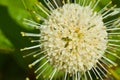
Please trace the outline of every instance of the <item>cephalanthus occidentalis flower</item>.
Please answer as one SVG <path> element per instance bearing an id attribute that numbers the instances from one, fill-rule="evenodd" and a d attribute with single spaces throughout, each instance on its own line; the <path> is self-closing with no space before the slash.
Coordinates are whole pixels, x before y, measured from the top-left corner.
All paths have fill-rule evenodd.
<path id="1" fill-rule="evenodd" d="M 37 13 L 34 10 L 34 14 L 38 15 L 42 22 L 40 23 L 36 22 L 33 20 L 25 19 L 25 23 L 40 30 L 40 34 L 21 32 L 23 36 L 39 37 L 39 40 L 32 40 L 32 42 L 39 42 L 39 44 L 34 46 L 28 47 L 20 50 L 27 50 L 36 48 L 40 48 L 40 52 L 36 51 L 26 55 L 25 57 L 31 55 L 33 55 L 33 57 L 40 57 L 28 66 L 30 67 L 30 68 L 38 64 L 41 62 L 41 61 L 45 63 L 40 64 L 38 68 L 34 72 L 38 74 L 35 79 L 39 79 L 42 74 L 43 73 L 48 69 L 50 69 L 48 73 L 50 73 L 43 78 L 53 80 L 55 77 L 55 75 L 60 75 L 62 76 L 62 80 L 81 80 L 79 79 L 87 80 L 91 80 L 95 79 L 91 76 L 93 75 L 98 79 L 102 80 L 107 77 L 107 74 L 111 74 L 108 69 L 111 65 L 113 66 L 117 66 L 117 63 L 107 57 L 107 55 L 110 55 L 118 59 L 120 59 L 119 54 L 116 52 L 120 51 L 118 48 L 120 47 L 119 43 L 120 33 L 119 34 L 120 26 L 120 20 L 118 17 L 113 19 L 110 18 L 116 16 L 120 13 L 120 9 L 115 7 L 117 6 L 116 5 L 111 7 L 110 6 L 113 2 L 109 2 L 106 6 L 99 10 L 96 10 L 97 7 L 100 1 L 100 0 L 91 1 L 83 0 L 76 0 L 72 1 L 66 0 L 68 1 L 62 0 L 61 2 L 61 6 L 58 1 L 52 0 L 44 0 L 44 2 L 46 6 L 44 6 L 40 3 L 36 4 L 37 8 L 39 8 L 41 12 L 43 12 L 47 17 L 42 16 L 41 14 Z"/>

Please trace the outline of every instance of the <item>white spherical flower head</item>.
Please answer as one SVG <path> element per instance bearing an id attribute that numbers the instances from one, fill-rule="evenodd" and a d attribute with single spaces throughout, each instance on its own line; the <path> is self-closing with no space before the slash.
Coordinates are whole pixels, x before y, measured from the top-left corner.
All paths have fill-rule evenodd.
<path id="1" fill-rule="evenodd" d="M 50 61 L 50 64 L 59 70 L 63 70 L 66 71 L 66 70 L 70 73 L 81 71 L 85 72 L 85 71 L 89 70 L 96 65 L 97 61 L 102 57 L 107 47 L 107 35 L 106 28 L 103 23 L 102 18 L 102 16 L 96 12 L 93 11 L 89 6 L 83 7 L 77 4 L 66 4 L 62 7 L 60 7 L 52 11 L 51 15 L 48 18 L 48 20 L 46 20 L 43 27 L 41 27 L 41 39 L 47 41 L 45 42 L 44 42 L 42 46 L 45 50 L 48 49 L 46 53 L 49 61 Z"/>
<path id="2" fill-rule="evenodd" d="M 116 6 L 109 7 L 113 3 L 111 2 L 110 2 L 103 7 L 103 8 L 99 10 L 98 11 L 96 7 L 100 5 L 99 4 L 100 0 L 43 0 L 46 5 L 47 6 L 45 6 L 40 3 L 36 3 L 37 8 L 36 6 L 35 10 L 31 11 L 32 15 L 35 16 L 36 21 L 27 19 L 25 19 L 25 24 L 29 25 L 29 26 L 37 28 L 41 32 L 37 34 L 33 33 L 26 33 L 22 32 L 23 37 L 24 36 L 37 37 L 32 39 L 36 39 L 38 40 L 33 40 L 30 42 L 36 42 L 39 44 L 34 46 L 24 48 L 24 49 L 21 50 L 28 50 L 33 49 L 34 51 L 29 54 L 25 55 L 24 57 L 32 56 L 37 59 L 28 66 L 31 68 L 36 65 L 39 67 L 35 70 L 35 73 L 37 73 L 36 79 L 54 80 L 54 78 L 57 80 L 63 80 L 63 76 L 65 80 L 93 80 L 98 79 L 103 80 L 104 78 L 108 78 L 107 74 L 111 74 L 111 73 L 108 69 L 108 68 L 115 67 L 117 66 L 117 63 L 114 61 L 118 59 L 120 60 L 119 51 L 120 53 L 119 47 L 120 49 L 120 18 L 117 18 L 113 16 L 118 16 L 119 13 L 120 15 L 120 8 L 116 8 Z M 115 79 L 119 80 L 118 77 Z M 113 56 L 115 58 L 112 60 Z M 95 78 L 92 77 L 93 74 Z"/>

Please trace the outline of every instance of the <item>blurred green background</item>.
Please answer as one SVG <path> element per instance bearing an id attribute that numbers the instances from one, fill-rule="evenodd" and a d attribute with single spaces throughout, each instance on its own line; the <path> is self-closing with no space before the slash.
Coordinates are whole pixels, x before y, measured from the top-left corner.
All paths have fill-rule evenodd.
<path id="1" fill-rule="evenodd" d="M 28 69 L 27 65 L 33 60 L 31 58 L 23 59 L 22 55 L 23 56 L 24 55 L 21 51 L 20 53 L 20 49 L 25 47 L 26 46 L 34 45 L 30 42 L 31 39 L 27 37 L 26 38 L 21 36 L 20 32 L 22 31 L 27 32 L 34 32 L 35 30 L 30 27 L 23 25 L 23 19 L 31 17 L 29 13 L 25 8 L 21 0 L 0 0 L 0 80 L 24 80 L 27 78 L 25 77 L 30 77 L 30 80 L 35 80 L 35 75 L 32 69 Z M 120 67 L 116 67 L 118 68 L 111 69 L 111 71 L 114 75 L 113 76 L 117 78 L 115 79 L 120 79 L 119 74 L 120 76 Z M 32 7 L 33 3 L 37 0 L 23 0 L 25 1 L 27 6 L 25 7 L 32 9 Z M 100 7 L 105 5 L 106 3 L 110 1 L 111 0 L 101 0 L 100 5 L 101 3 Z M 120 0 L 112 0 L 113 2 L 113 4 L 117 4 L 117 7 L 120 7 Z M 44 1 L 42 0 L 38 0 L 42 2 Z"/>

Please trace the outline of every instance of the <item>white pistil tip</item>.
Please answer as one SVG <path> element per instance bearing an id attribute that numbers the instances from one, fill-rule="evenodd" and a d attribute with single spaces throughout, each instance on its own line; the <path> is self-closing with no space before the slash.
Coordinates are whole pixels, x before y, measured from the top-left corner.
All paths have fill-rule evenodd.
<path id="1" fill-rule="evenodd" d="M 23 32 L 20 33 L 22 34 L 20 35 L 25 36 L 25 33 Z"/>
<path id="2" fill-rule="evenodd" d="M 21 49 L 19 50 L 22 51 L 26 50 L 26 48 L 25 48 Z"/>
<path id="3" fill-rule="evenodd" d="M 28 67 L 31 68 L 34 66 L 31 64 L 29 64 Z"/>
<path id="4" fill-rule="evenodd" d="M 34 73 L 37 73 L 39 71 L 34 71 Z"/>
<path id="5" fill-rule="evenodd" d="M 33 39 L 31 42 L 32 43 L 34 43 Z"/>
<path id="6" fill-rule="evenodd" d="M 36 79 L 40 78 L 38 77 L 40 76 L 36 76 Z"/>
<path id="7" fill-rule="evenodd" d="M 37 55 L 33 55 L 34 59 Z"/>
<path id="8" fill-rule="evenodd" d="M 26 79 L 26 80 L 30 80 L 27 76 Z"/>

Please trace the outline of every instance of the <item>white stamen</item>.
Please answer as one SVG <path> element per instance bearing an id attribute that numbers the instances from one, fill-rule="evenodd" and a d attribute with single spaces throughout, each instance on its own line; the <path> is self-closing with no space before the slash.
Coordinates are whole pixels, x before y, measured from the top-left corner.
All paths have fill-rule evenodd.
<path id="1" fill-rule="evenodd" d="M 28 68 L 33 68 L 31 67 L 35 65 L 46 57 L 48 56 L 46 55 L 44 56 L 39 59 L 38 59 L 32 63 L 28 65 L 30 67 Z"/>
<path id="2" fill-rule="evenodd" d="M 36 70 L 35 71 L 36 74 L 42 67 L 46 65 L 49 61 L 47 60 L 47 61 L 43 63 L 45 64 L 43 64 Z"/>
<path id="3" fill-rule="evenodd" d="M 102 13 L 103 19 L 104 19 L 108 17 L 109 16 L 111 16 L 111 13 L 108 12 L 112 11 L 116 6 L 116 5 L 112 7 L 110 8 L 112 9 L 110 9 L 103 14 Z"/>
<path id="4" fill-rule="evenodd" d="M 32 52 L 22 57 L 25 58 L 29 56 L 33 55 L 39 52 L 41 50 L 37 50 L 37 51 Z"/>
<path id="5" fill-rule="evenodd" d="M 86 72 L 84 72 L 84 74 L 85 80 L 89 80 L 87 78 Z"/>
<path id="6" fill-rule="evenodd" d="M 102 71 L 97 65 L 97 67 L 103 75 L 107 78 L 108 77 L 104 71 L 103 73 L 103 69 Z"/>
<path id="7" fill-rule="evenodd" d="M 92 9 L 94 10 L 98 4 L 99 4 L 100 0 L 97 0 L 97 1 L 93 7 Z"/>
<path id="8" fill-rule="evenodd" d="M 45 50 L 41 52 L 34 55 L 32 56 L 35 57 L 36 57 L 45 52 L 49 50 L 48 49 L 46 50 Z"/>
<path id="9" fill-rule="evenodd" d="M 112 1 L 110 1 L 105 7 L 101 9 L 98 13 L 103 14 L 103 13 L 110 4 L 111 6 Z"/>
<path id="10" fill-rule="evenodd" d="M 96 79 L 100 79 L 99 78 L 93 68 L 92 67 L 92 72 L 93 72 L 96 78 Z"/>
<path id="11" fill-rule="evenodd" d="M 49 5 L 54 9 L 55 9 L 54 5 L 49 1 L 51 0 L 47 0 Z"/>
<path id="12" fill-rule="evenodd" d="M 82 6 L 85 6 L 86 0 L 83 0 L 83 2 Z"/>
<path id="13" fill-rule="evenodd" d="M 116 30 L 120 30 L 120 28 L 115 28 L 111 29 L 107 29 L 107 31 Z"/>
<path id="14" fill-rule="evenodd" d="M 115 35 L 113 36 L 117 35 L 120 35 L 120 33 L 107 33 L 110 35 Z"/>
<path id="15" fill-rule="evenodd" d="M 46 0 L 43 0 L 50 10 L 52 11 L 53 9 L 48 3 Z"/>
<path id="16" fill-rule="evenodd" d="M 120 47 L 120 45 L 110 43 L 107 45 L 118 47 Z"/>
<path id="17" fill-rule="evenodd" d="M 93 79 L 89 71 L 87 71 L 90 78 L 90 80 L 94 80 Z"/>
<path id="18" fill-rule="evenodd" d="M 34 49 L 40 47 L 41 45 L 39 43 L 39 45 L 28 47 L 21 49 L 21 51 L 32 49 Z"/>
<path id="19" fill-rule="evenodd" d="M 119 59 L 120 59 L 120 57 L 118 55 L 107 50 L 106 51 L 106 52 L 115 57 Z"/>
<path id="20" fill-rule="evenodd" d="M 97 73 L 101 79 L 102 80 L 103 80 L 103 79 L 100 74 L 97 70 L 97 69 L 93 67 L 94 69 Z"/>
<path id="21" fill-rule="evenodd" d="M 44 68 L 36 77 L 37 80 L 43 72 L 46 71 L 47 67 L 48 68 L 48 66 Z"/>
<path id="22" fill-rule="evenodd" d="M 112 74 L 101 64 L 98 60 L 98 63 L 101 67 L 103 69 L 109 74 Z M 105 65 L 106 65 L 106 64 L 105 63 Z"/>
<path id="23" fill-rule="evenodd" d="M 108 48 L 113 49 L 117 51 L 120 51 L 119 49 L 113 46 L 108 45 Z"/>
<path id="24" fill-rule="evenodd" d="M 48 12 L 47 12 L 38 4 L 35 5 L 41 10 L 48 16 L 49 16 Z"/>
<path id="25" fill-rule="evenodd" d="M 80 80 L 80 76 L 81 78 L 80 73 L 81 72 L 76 73 L 78 74 L 78 80 Z"/>
<path id="26" fill-rule="evenodd" d="M 114 19 L 107 22 L 104 24 L 107 26 L 112 24 L 118 20 L 118 18 L 116 19 Z"/>
<path id="27" fill-rule="evenodd" d="M 101 59 L 99 59 L 100 61 L 108 67 L 110 68 L 110 67 L 114 65 L 105 60 Z"/>
<path id="28" fill-rule="evenodd" d="M 56 0 L 53 0 L 53 1 L 55 4 L 58 9 L 59 7 L 57 3 Z"/>
<path id="29" fill-rule="evenodd" d="M 50 80 L 52 80 L 57 70 L 58 69 L 54 69 L 52 73 L 51 72 Z"/>
<path id="30" fill-rule="evenodd" d="M 35 25 L 40 25 L 38 26 L 42 25 L 38 23 L 32 20 L 31 20 L 24 18 L 24 21 Z"/>
<path id="31" fill-rule="evenodd" d="M 110 63 L 115 66 L 117 66 L 117 64 L 111 60 L 106 57 L 103 56 L 104 59 Z"/>
<path id="32" fill-rule="evenodd" d="M 36 34 L 30 33 L 21 32 L 22 36 L 26 36 L 33 37 L 40 37 L 41 35 L 40 34 Z"/>
<path id="33" fill-rule="evenodd" d="M 39 14 L 34 11 L 33 12 L 35 16 L 36 14 L 36 17 L 43 21 L 47 20 Z M 38 22 L 38 24 L 39 24 L 39 23 Z"/>
<path id="34" fill-rule="evenodd" d="M 68 79 L 67 78 L 67 70 L 65 73 L 64 80 Z"/>

